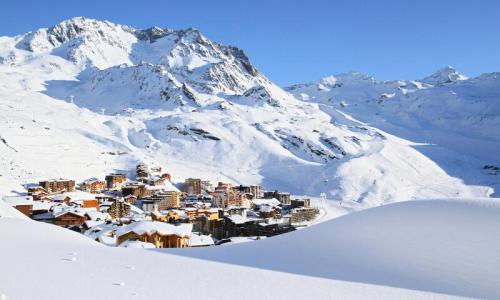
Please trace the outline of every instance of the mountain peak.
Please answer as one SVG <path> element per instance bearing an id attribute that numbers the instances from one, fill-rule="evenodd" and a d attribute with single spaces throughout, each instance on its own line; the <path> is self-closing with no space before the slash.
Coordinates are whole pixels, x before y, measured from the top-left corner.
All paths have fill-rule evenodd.
<path id="1" fill-rule="evenodd" d="M 431 75 L 426 77 L 421 80 L 422 82 L 434 85 L 442 85 L 450 83 L 457 81 L 469 79 L 466 76 L 460 73 L 453 67 L 449 65 L 446 66 L 438 70 Z"/>

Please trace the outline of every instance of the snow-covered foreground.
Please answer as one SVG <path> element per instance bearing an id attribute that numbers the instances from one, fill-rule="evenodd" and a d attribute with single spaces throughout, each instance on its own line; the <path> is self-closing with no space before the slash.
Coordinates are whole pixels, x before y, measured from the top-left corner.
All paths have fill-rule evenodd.
<path id="1" fill-rule="evenodd" d="M 169 297 L 181 297 L 189 299 L 253 299 L 257 298 L 290 299 L 354 299 L 365 298 L 378 299 L 445 298 L 449 295 L 484 298 L 497 298 L 500 293 L 500 203 L 495 199 L 480 199 L 460 200 L 443 200 L 411 201 L 387 205 L 356 212 L 306 229 L 256 242 L 201 249 L 146 250 L 105 247 L 65 229 L 32 221 L 5 217 L 0 217 L 0 238 L 2 242 L 0 293 L 7 299 L 56 299 L 71 295 L 71 299 L 103 299 L 116 298 L 155 299 Z"/>

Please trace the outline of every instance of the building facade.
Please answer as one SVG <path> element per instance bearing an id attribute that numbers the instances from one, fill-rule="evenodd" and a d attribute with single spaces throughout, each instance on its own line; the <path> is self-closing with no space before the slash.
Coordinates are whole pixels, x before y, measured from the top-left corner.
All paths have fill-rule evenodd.
<path id="1" fill-rule="evenodd" d="M 183 191 L 189 195 L 198 195 L 202 194 L 201 183 L 201 179 L 191 178 L 187 178 L 184 183 L 184 187 Z"/>
<path id="2" fill-rule="evenodd" d="M 49 193 L 71 192 L 75 191 L 75 182 L 74 180 L 70 180 L 58 179 L 58 180 L 39 181 L 39 186 Z"/>
<path id="3" fill-rule="evenodd" d="M 118 189 L 122 188 L 125 184 L 126 180 L 126 176 L 125 174 L 117 173 L 113 173 L 115 174 L 110 174 L 105 177 L 107 189 Z"/>

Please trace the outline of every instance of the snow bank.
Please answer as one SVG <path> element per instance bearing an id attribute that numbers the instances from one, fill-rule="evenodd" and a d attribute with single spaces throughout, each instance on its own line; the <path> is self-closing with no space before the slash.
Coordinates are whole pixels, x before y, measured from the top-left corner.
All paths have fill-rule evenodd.
<path id="1" fill-rule="evenodd" d="M 187 251 L 175 251 L 177 254 L 222 262 L 278 271 L 345 281 L 360 282 L 469 297 L 496 298 L 500 293 L 500 239 L 500 201 L 483 199 L 461 200 L 429 200 L 402 202 L 356 212 L 306 229 L 252 243 L 209 249 L 191 249 Z"/>
<path id="2" fill-rule="evenodd" d="M 61 295 L 71 294 L 74 299 L 126 298 L 133 295 L 135 299 L 152 299 L 165 297 L 165 287 L 169 287 L 169 297 L 233 299 L 271 298 L 276 299 L 361 299 L 389 299 L 448 298 L 447 294 L 469 297 L 494 298 L 500 294 L 499 269 L 500 201 L 474 199 L 470 200 L 440 200 L 405 202 L 383 206 L 355 213 L 302 230 L 256 242 L 216 247 L 146 251 L 142 249 L 133 249 L 104 247 L 79 234 L 51 225 L 9 218 L 0 218 L 0 237 L 2 243 L 0 291 L 10 299 L 54 299 L 54 289 Z M 20 282 L 30 282 L 30 289 L 26 289 Z"/>

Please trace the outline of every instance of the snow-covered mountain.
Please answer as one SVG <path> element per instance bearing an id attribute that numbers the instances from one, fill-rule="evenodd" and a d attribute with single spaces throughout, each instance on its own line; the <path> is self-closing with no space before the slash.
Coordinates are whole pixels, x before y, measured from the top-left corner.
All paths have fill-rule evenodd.
<path id="1" fill-rule="evenodd" d="M 79 17 L 62 22 L 52 27 L 13 37 L 0 37 L 0 170 L 0 192 L 9 193 L 22 190 L 21 184 L 49 177 L 70 177 L 80 180 L 118 170 L 131 170 L 138 161 L 165 166 L 174 176 L 173 181 L 180 181 L 189 176 L 247 184 L 262 183 L 265 188 L 279 188 L 298 194 L 317 195 L 324 191 L 329 198 L 360 203 L 367 206 L 413 198 L 490 196 L 498 186 L 498 177 L 482 167 L 500 165 L 498 154 L 500 142 L 498 101 L 500 92 L 498 74 L 486 74 L 470 80 L 449 67 L 421 80 L 382 82 L 358 73 L 328 77 L 316 83 L 297 85 L 283 90 L 256 69 L 242 50 L 211 41 L 196 29 L 177 30 L 157 28 L 143 30 Z"/>

